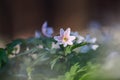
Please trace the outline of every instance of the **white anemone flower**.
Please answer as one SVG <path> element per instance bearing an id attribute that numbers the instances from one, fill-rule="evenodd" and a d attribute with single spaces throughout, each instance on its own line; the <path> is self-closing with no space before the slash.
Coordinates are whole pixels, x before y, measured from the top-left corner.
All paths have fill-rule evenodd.
<path id="1" fill-rule="evenodd" d="M 42 32 L 44 36 L 48 37 L 52 37 L 53 32 L 53 28 L 52 27 L 48 27 L 48 23 L 46 22 L 44 22 L 42 26 Z"/>
<path id="2" fill-rule="evenodd" d="M 67 30 L 65 32 L 61 27 L 60 32 L 60 36 L 55 36 L 54 38 L 58 43 L 59 44 L 63 44 L 64 48 L 65 47 L 68 45 L 73 45 L 73 42 L 71 41 L 75 40 L 76 37 L 74 36 L 70 36 L 71 29 L 69 28 L 65 29 Z"/>

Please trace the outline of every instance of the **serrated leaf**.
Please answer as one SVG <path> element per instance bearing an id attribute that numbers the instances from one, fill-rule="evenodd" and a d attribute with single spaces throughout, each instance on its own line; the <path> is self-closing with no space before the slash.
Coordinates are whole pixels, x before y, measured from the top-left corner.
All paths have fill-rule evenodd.
<path id="1" fill-rule="evenodd" d="M 71 53 L 71 46 L 67 46 L 65 49 L 65 55 L 67 55 Z"/>
<path id="2" fill-rule="evenodd" d="M 70 69 L 70 71 L 65 73 L 65 80 L 74 80 L 74 79 L 78 73 L 77 71 L 81 68 L 80 67 L 78 63 L 74 64 Z"/>

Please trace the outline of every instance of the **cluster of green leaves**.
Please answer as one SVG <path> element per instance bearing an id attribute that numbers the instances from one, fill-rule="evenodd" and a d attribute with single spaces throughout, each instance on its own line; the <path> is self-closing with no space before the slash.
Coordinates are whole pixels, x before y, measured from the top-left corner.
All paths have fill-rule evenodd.
<path id="1" fill-rule="evenodd" d="M 97 64 L 95 65 L 94 63 L 94 65 L 90 63 L 89 62 L 86 66 L 82 67 L 79 67 L 81 66 L 77 63 L 73 65 L 68 72 L 65 73 L 65 80 L 95 80 L 96 79 L 96 75 L 95 74 L 99 72 L 97 72 L 100 67 L 101 66 Z M 98 77 L 97 76 L 97 78 L 98 78 Z"/>
<path id="2" fill-rule="evenodd" d="M 69 71 L 68 69 L 67 73 L 66 71 L 64 75 L 59 76 L 53 80 L 107 80 L 103 78 L 101 78 L 101 76 L 99 74 L 100 64 L 93 64 L 90 62 L 88 62 L 85 66 L 81 67 L 79 63 L 77 63 L 72 66 L 71 67 Z"/>
<path id="3" fill-rule="evenodd" d="M 25 70 L 28 74 L 29 77 L 32 72 L 33 70 L 34 72 L 34 68 L 36 65 L 43 64 L 46 60 L 46 63 L 47 65 L 49 60 L 50 62 L 50 57 L 52 57 L 52 54 L 56 52 L 56 49 L 52 49 L 52 42 L 53 42 L 55 41 L 51 38 L 43 37 L 39 38 L 35 38 L 21 39 L 14 40 L 11 42 L 7 44 L 5 48 L 0 48 L 0 71 L 2 71 L 6 64 L 8 64 L 9 61 L 9 66 L 13 64 L 14 62 L 18 64 L 21 62 L 22 62 L 24 63 L 21 63 L 27 65 L 25 66 L 26 70 Z M 16 45 L 20 45 L 20 52 L 18 54 L 14 54 L 13 51 L 14 50 Z M 10 71 L 11 74 L 11 72 L 15 73 L 10 75 L 16 75 L 18 72 L 19 71 L 15 72 L 14 71 L 12 68 L 13 71 Z M 35 60 L 32 55 L 33 55 L 36 54 L 37 58 Z M 22 61 L 26 61 L 24 60 L 27 59 L 31 61 L 29 62 L 24 62 Z M 11 58 L 9 56 L 11 55 L 15 55 L 15 56 Z M 42 48 L 39 47 L 39 45 L 42 45 Z M 25 49 L 30 48 L 27 50 Z M 5 69 L 7 70 L 6 67 Z M 16 66 L 15 68 L 17 68 Z"/>
<path id="4" fill-rule="evenodd" d="M 83 42 L 79 44 L 70 45 L 72 46 L 63 47 L 63 45 L 60 45 L 60 49 L 57 50 L 57 54 L 56 52 L 54 56 L 53 55 L 53 60 L 51 62 L 51 68 L 52 70 L 55 64 L 57 65 L 58 64 L 64 64 L 64 66 L 65 66 L 68 71 L 72 65 L 73 66 L 76 62 L 77 63 L 81 64 L 81 66 L 85 66 L 86 65 L 88 61 L 93 60 L 91 59 L 95 58 L 96 54 L 92 51 L 94 50 L 92 50 L 87 53 L 80 53 L 80 50 L 79 52 L 75 52 L 77 51 L 73 49 L 75 49 L 83 46 L 88 44 L 90 43 Z"/>
<path id="5" fill-rule="evenodd" d="M 73 49 L 75 49 L 82 46 L 89 44 L 84 42 L 83 43 L 71 45 L 72 46 L 63 47 L 63 45 L 60 45 L 60 48 L 52 48 L 53 45 L 51 44 L 56 43 L 53 38 L 41 37 L 39 38 L 35 38 L 23 39 L 19 39 L 15 40 L 8 44 L 7 44 L 5 49 L 1 48 L 0 51 L 0 66 L 2 66 L 7 63 L 9 59 L 8 57 L 9 55 L 13 55 L 12 51 L 13 51 L 15 46 L 18 45 L 20 45 L 21 48 L 20 53 L 15 56 L 15 58 L 21 57 L 29 57 L 31 58 L 30 63 L 27 63 L 26 70 L 28 74 L 28 77 L 31 78 L 31 74 L 34 74 L 31 72 L 34 72 L 36 66 L 38 66 L 40 64 L 44 64 L 50 66 L 52 70 L 56 70 L 61 71 L 61 72 L 64 76 L 65 73 L 65 80 L 79 80 L 76 78 L 81 78 L 82 75 L 86 73 L 86 68 L 83 68 L 83 66 L 87 65 L 87 62 L 91 60 L 94 56 L 93 55 L 95 54 L 91 53 L 81 54 L 80 52 L 78 53 Z M 35 58 L 34 60 L 32 56 L 33 55 L 36 54 L 37 56 L 36 60 Z M 42 48 L 37 47 L 40 45 L 42 45 Z M 29 50 L 26 50 L 26 48 L 29 48 Z M 22 58 L 20 59 L 23 60 Z M 78 79 L 81 80 L 83 79 Z M 80 65 L 82 66 L 79 66 Z"/>
<path id="6" fill-rule="evenodd" d="M 11 53 L 12 55 L 12 51 L 14 50 L 14 48 L 17 44 L 21 44 L 22 42 L 22 40 L 17 39 L 19 40 L 14 40 L 14 41 L 6 45 L 6 48 L 0 48 L 0 68 L 2 68 L 7 64 L 9 59 L 8 57 Z"/>
<path id="7" fill-rule="evenodd" d="M 24 41 L 23 39 L 15 39 L 17 40 L 13 40 L 12 42 L 7 44 L 5 49 L 8 55 L 12 54 L 12 50 L 13 51 L 15 46 L 17 45 L 21 45 Z"/>

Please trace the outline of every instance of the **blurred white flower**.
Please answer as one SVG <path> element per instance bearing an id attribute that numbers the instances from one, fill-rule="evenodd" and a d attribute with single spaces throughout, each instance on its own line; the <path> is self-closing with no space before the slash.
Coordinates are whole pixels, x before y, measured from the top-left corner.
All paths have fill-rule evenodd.
<path id="1" fill-rule="evenodd" d="M 71 35 L 76 36 L 76 37 L 80 35 L 79 34 L 78 32 L 71 32 Z"/>
<path id="2" fill-rule="evenodd" d="M 53 28 L 52 27 L 48 27 L 48 26 L 47 22 L 44 22 L 42 26 L 42 32 L 44 36 L 48 37 L 52 37 L 53 32 Z"/>
<path id="3" fill-rule="evenodd" d="M 41 49 L 43 49 L 43 45 L 38 45 L 37 47 Z"/>
<path id="4" fill-rule="evenodd" d="M 95 44 L 94 45 L 90 44 L 91 45 L 86 45 L 81 47 L 80 50 L 81 53 L 87 53 L 90 49 L 95 50 L 100 46 Z"/>
<path id="5" fill-rule="evenodd" d="M 20 51 L 20 44 L 16 45 L 13 49 L 12 54 L 9 55 L 9 58 L 13 58 L 16 57 L 16 53 L 17 55 Z"/>
<path id="6" fill-rule="evenodd" d="M 15 46 L 12 52 L 14 54 L 18 54 L 20 51 L 20 44 L 19 44 Z"/>
<path id="7" fill-rule="evenodd" d="M 13 58 L 17 55 L 14 54 L 12 54 L 7 57 L 12 58 Z"/>
<path id="8" fill-rule="evenodd" d="M 86 35 L 86 37 L 84 41 L 90 44 L 88 45 L 91 49 L 95 50 L 100 46 L 96 44 L 95 44 L 97 40 L 95 37 L 93 38 L 92 39 L 90 35 Z"/>
<path id="9" fill-rule="evenodd" d="M 90 49 L 91 48 L 87 45 L 84 45 L 86 46 L 82 46 L 80 49 L 80 52 L 83 53 L 87 53 Z"/>
<path id="10" fill-rule="evenodd" d="M 26 51 L 29 51 L 30 50 L 28 46 L 26 49 Z"/>
<path id="11" fill-rule="evenodd" d="M 31 54 L 31 56 L 34 60 L 37 59 L 38 55 L 36 54 Z"/>
<path id="12" fill-rule="evenodd" d="M 78 38 L 76 42 L 78 43 L 82 43 L 84 41 L 84 37 L 80 36 L 76 37 Z"/>
<path id="13" fill-rule="evenodd" d="M 94 51 L 95 50 L 100 46 L 96 44 L 95 45 L 91 45 L 91 47 Z"/>
<path id="14" fill-rule="evenodd" d="M 71 29 L 69 28 L 65 29 L 67 30 L 65 32 L 61 27 L 60 32 L 60 36 L 55 36 L 54 38 L 58 43 L 59 44 L 63 44 L 64 48 L 65 47 L 68 45 L 73 45 L 73 42 L 71 41 L 75 40 L 76 37 L 74 36 L 70 36 Z"/>
<path id="15" fill-rule="evenodd" d="M 59 44 L 54 44 L 56 43 L 52 42 L 52 49 L 56 49 L 60 48 Z"/>
<path id="16" fill-rule="evenodd" d="M 41 34 L 39 30 L 38 32 L 36 29 L 35 34 L 35 38 L 40 38 Z"/>
<path id="17" fill-rule="evenodd" d="M 76 36 L 77 40 L 75 41 L 78 43 L 82 43 L 84 41 L 84 37 L 78 34 L 80 33 L 76 32 L 71 32 L 71 35 Z"/>
<path id="18" fill-rule="evenodd" d="M 90 35 L 86 35 L 85 42 L 91 43 L 95 43 L 97 39 L 95 38 L 91 38 L 91 36 Z"/>

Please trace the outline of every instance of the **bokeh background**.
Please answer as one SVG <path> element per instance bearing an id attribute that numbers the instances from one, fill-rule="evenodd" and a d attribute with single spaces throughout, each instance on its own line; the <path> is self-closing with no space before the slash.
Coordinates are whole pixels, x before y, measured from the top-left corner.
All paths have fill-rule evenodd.
<path id="1" fill-rule="evenodd" d="M 109 27 L 119 26 L 120 18 L 120 0 L 0 0 L 0 38 L 5 40 L 8 39 L 10 40 L 18 38 L 27 38 L 33 36 L 34 36 L 35 29 L 36 30 L 40 30 L 41 28 L 41 26 L 44 21 L 48 21 L 49 26 L 52 26 L 56 32 L 62 27 L 65 28 L 70 27 L 75 31 L 82 31 L 80 32 L 84 33 L 88 32 L 86 31 L 91 25 L 93 26 L 94 24 L 100 27 L 109 29 Z"/>
<path id="2" fill-rule="evenodd" d="M 98 58 L 98 62 L 102 62 L 103 66 L 102 70 L 104 74 L 101 75 L 107 74 L 110 77 L 120 79 L 120 70 L 119 72 L 120 66 L 120 40 L 119 36 L 120 32 L 120 0 L 0 0 L 0 47 L 5 47 L 5 45 L 15 39 L 20 38 L 26 38 L 33 37 L 35 33 L 36 30 L 41 31 L 41 27 L 44 22 L 47 21 L 49 26 L 53 28 L 54 30 L 54 35 L 58 34 L 59 33 L 59 29 L 62 28 L 66 29 L 68 27 L 72 28 L 72 31 L 76 31 L 80 32 L 80 35 L 85 35 L 89 33 L 94 37 L 96 37 L 99 44 L 100 44 L 97 52 L 100 56 Z"/>

